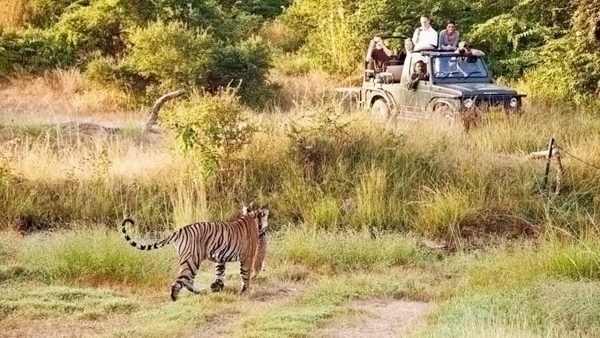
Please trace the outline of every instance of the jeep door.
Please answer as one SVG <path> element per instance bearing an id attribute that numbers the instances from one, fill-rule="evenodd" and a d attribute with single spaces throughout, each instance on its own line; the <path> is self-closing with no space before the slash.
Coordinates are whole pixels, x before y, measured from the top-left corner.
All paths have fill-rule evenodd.
<path id="1" fill-rule="evenodd" d="M 426 63 L 426 69 L 431 78 L 431 72 L 430 57 L 417 53 L 412 53 L 407 56 L 404 67 L 409 67 L 407 72 L 404 72 L 400 88 L 399 109 L 400 116 L 409 119 L 418 119 L 426 117 L 426 109 L 431 96 L 431 81 L 419 81 L 419 83 L 416 90 L 409 90 L 407 86 L 411 75 L 414 71 L 415 65 L 418 61 L 422 61 Z"/>

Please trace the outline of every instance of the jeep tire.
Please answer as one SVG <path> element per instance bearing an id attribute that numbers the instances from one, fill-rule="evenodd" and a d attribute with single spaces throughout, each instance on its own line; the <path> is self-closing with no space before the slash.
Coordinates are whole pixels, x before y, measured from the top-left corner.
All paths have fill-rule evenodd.
<path id="1" fill-rule="evenodd" d="M 388 105 L 385 100 L 381 99 L 377 99 L 373 104 L 371 107 L 371 111 L 375 119 L 380 122 L 384 122 L 388 120 L 390 115 L 390 110 Z"/>

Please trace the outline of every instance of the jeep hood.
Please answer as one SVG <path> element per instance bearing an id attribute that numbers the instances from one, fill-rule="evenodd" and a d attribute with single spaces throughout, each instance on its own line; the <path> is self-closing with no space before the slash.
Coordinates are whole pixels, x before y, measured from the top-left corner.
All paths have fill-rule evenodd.
<path id="1" fill-rule="evenodd" d="M 509 88 L 499 86 L 494 84 L 488 83 L 462 83 L 458 84 L 437 84 L 437 86 L 455 91 L 457 96 L 459 95 L 468 97 L 473 96 L 485 96 L 496 95 L 509 96 L 518 95 L 517 91 Z"/>

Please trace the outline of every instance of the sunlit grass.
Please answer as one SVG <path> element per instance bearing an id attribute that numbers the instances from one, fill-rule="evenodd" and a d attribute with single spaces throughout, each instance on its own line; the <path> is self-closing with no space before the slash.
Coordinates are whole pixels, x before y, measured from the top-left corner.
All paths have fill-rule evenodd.
<path id="1" fill-rule="evenodd" d="M 270 248 L 273 259 L 283 262 L 302 264 L 317 270 L 327 269 L 335 272 L 350 271 L 383 271 L 390 268 L 408 265 L 419 265 L 436 260 L 420 248 L 415 237 L 404 235 L 385 233 L 371 233 L 367 231 L 334 231 L 295 229 L 288 229 L 272 240 L 275 244 Z"/>

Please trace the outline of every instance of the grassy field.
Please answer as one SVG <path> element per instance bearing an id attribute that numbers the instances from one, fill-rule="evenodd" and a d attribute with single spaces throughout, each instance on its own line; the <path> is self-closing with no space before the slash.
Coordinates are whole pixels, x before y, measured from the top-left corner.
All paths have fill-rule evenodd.
<path id="1" fill-rule="evenodd" d="M 555 183 L 553 175 L 548 188 L 541 189 L 544 160 L 526 161 L 526 154 L 544 149 L 552 136 L 564 150 L 598 167 L 600 155 L 600 117 L 590 109 L 531 105 L 520 119 L 497 118 L 482 123 L 468 133 L 439 124 L 395 122 L 386 126 L 372 122 L 364 112 L 349 114 L 309 86 L 313 77 L 287 81 L 285 99 L 267 111 L 247 113 L 259 129 L 230 168 L 214 177 L 202 179 L 196 159 L 181 151 L 171 132 L 142 136 L 140 129 L 144 111 L 122 113 L 108 100 L 86 115 L 89 91 L 67 89 L 79 80 L 77 73 L 48 74 L 45 79 L 15 79 L 0 89 L 11 100 L 0 102 L 0 288 L 0 336 L 167 336 L 300 337 L 329 335 L 341 323 L 374 320 L 355 306 L 383 301 L 413 301 L 427 304 L 426 309 L 404 334 L 419 337 L 538 337 L 600 336 L 600 227 L 600 173 L 563 152 L 563 190 L 557 197 L 547 192 Z M 176 304 L 168 300 L 169 287 L 176 274 L 176 256 L 172 247 L 149 253 L 131 250 L 117 230 L 124 215 L 136 219 L 135 237 L 155 240 L 176 227 L 199 219 L 228 219 L 242 204 L 252 201 L 267 205 L 272 212 L 272 231 L 265 269 L 248 295 L 238 296 L 239 281 L 237 264 L 230 265 L 224 293 L 184 294 Z M 118 128 L 115 133 L 75 128 L 64 121 L 85 121 Z M 197 281 L 205 288 L 212 281 L 213 268 L 206 262 Z M 446 250 L 431 249 L 422 244 L 424 239 L 447 242 Z M 30 98 L 33 85 L 40 86 L 44 102 Z M 324 91 L 328 81 L 320 79 Z"/>

